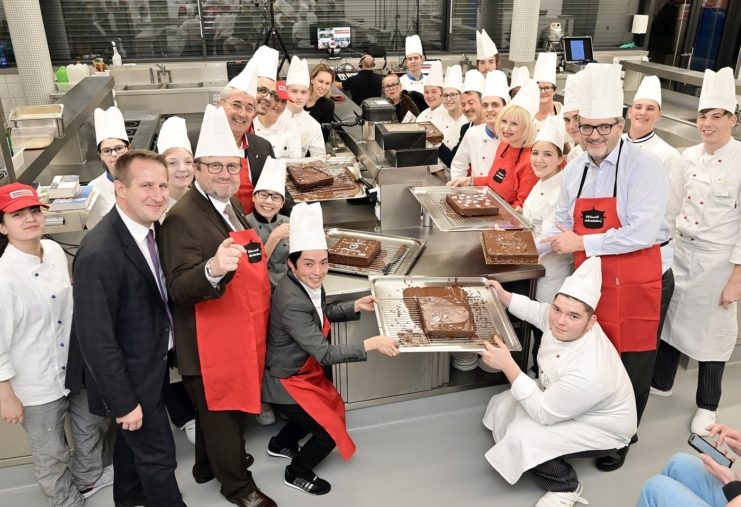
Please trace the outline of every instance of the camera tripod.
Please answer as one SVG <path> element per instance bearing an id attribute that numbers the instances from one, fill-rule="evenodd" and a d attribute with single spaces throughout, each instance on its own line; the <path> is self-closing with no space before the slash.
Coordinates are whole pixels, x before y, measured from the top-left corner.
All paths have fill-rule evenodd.
<path id="1" fill-rule="evenodd" d="M 268 5 L 267 9 L 269 13 L 269 24 L 266 31 L 263 44 L 278 50 L 281 52 L 281 58 L 277 70 L 277 74 L 280 75 L 281 70 L 286 61 L 290 62 L 291 57 L 285 44 L 281 36 L 276 27 L 275 21 L 274 4 L 275 0 L 267 0 Z M 275 76 L 276 80 L 279 76 Z"/>

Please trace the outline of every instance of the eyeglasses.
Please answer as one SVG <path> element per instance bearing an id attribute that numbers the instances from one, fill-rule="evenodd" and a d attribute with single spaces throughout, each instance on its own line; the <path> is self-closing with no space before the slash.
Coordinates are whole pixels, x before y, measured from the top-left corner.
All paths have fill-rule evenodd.
<path id="1" fill-rule="evenodd" d="M 225 165 L 220 162 L 205 163 L 199 161 L 199 164 L 206 166 L 209 173 L 212 174 L 220 174 L 226 166 L 228 173 L 232 175 L 236 175 L 240 173 L 241 169 L 241 164 L 235 163 L 230 163 L 225 166 Z"/>
<path id="2" fill-rule="evenodd" d="M 450 100 L 458 98 L 461 94 L 459 93 L 449 93 L 445 94 L 442 94 L 443 101 L 444 100 Z"/>
<path id="3" fill-rule="evenodd" d="M 281 202 L 284 200 L 283 196 L 277 193 L 273 193 L 261 190 L 254 193 L 255 196 L 263 200 L 270 200 L 274 202 Z"/>
<path id="4" fill-rule="evenodd" d="M 597 130 L 598 134 L 603 135 L 608 135 L 611 131 L 614 126 L 618 124 L 618 122 L 611 124 L 602 124 L 594 126 L 592 125 L 579 125 L 579 131 L 581 135 L 588 136 L 592 134 L 594 130 Z"/>
<path id="5" fill-rule="evenodd" d="M 120 155 L 126 152 L 129 148 L 125 145 L 118 145 L 111 148 L 104 148 L 100 150 L 100 154 L 104 156 L 109 157 L 115 153 L 115 155 Z"/>
<path id="6" fill-rule="evenodd" d="M 386 90 L 390 90 L 398 88 L 400 85 L 400 83 L 396 82 L 398 83 L 386 84 L 388 85 L 383 85 L 383 89 Z"/>
<path id="7" fill-rule="evenodd" d="M 266 95 L 270 93 L 270 90 L 266 87 L 262 86 L 258 86 L 256 90 L 258 94 L 265 95 Z"/>
<path id="8" fill-rule="evenodd" d="M 539 87 L 539 90 L 541 94 L 547 94 L 552 92 L 555 91 L 555 87 L 551 86 L 546 86 L 544 87 Z"/>
<path id="9" fill-rule="evenodd" d="M 255 107 L 251 105 L 249 105 L 245 106 L 238 102 L 230 102 L 230 107 L 237 110 L 243 110 L 248 114 L 254 114 L 255 112 Z"/>

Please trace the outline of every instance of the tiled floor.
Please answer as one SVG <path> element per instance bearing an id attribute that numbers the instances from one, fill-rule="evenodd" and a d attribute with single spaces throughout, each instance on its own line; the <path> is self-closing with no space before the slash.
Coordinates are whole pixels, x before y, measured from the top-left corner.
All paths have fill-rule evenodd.
<path id="1" fill-rule="evenodd" d="M 317 469 L 317 473 L 332 483 L 333 490 L 324 497 L 312 497 L 282 485 L 282 475 L 286 460 L 271 458 L 264 453 L 269 436 L 279 427 L 260 427 L 253 423 L 248 429 L 247 449 L 256 457 L 252 468 L 257 484 L 281 506 L 368 507 L 373 506 L 396 507 L 481 506 L 520 507 L 533 505 L 542 493 L 527 475 L 516 486 L 509 486 L 485 461 L 483 453 L 491 444 L 491 437 L 481 424 L 483 410 L 491 394 L 503 388 L 480 389 L 348 412 L 351 433 L 358 446 L 358 453 L 347 463 L 335 452 Z M 588 459 L 574 462 L 584 486 L 584 496 L 594 507 L 624 507 L 634 505 L 643 481 L 661 469 L 666 460 L 676 451 L 692 452 L 686 443 L 690 418 L 694 410 L 696 370 L 680 371 L 672 398 L 651 398 L 639 432 L 640 442 L 633 447 L 623 468 L 610 474 L 597 471 Z M 197 486 L 190 475 L 193 450 L 181 432 L 177 432 L 178 462 L 177 476 L 187 504 L 191 507 L 230 506 L 220 495 L 217 481 Z M 0 470 L 0 505 L 31 507 L 47 505 L 35 483 L 29 465 Z M 741 390 L 732 388 L 741 382 L 741 363 L 727 366 L 724 382 L 725 389 L 719 413 L 720 420 L 741 429 Z M 110 487 L 93 496 L 86 504 L 90 507 L 107 507 L 113 505 Z"/>

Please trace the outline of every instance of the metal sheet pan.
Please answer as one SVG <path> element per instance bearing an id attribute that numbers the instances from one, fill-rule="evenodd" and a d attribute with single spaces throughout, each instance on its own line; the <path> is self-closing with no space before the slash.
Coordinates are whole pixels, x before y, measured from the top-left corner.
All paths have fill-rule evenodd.
<path id="1" fill-rule="evenodd" d="M 400 340 L 400 352 L 474 352 L 484 350 L 483 339 L 495 334 L 499 335 L 511 351 L 521 351 L 522 347 L 505 310 L 499 302 L 493 290 L 485 286 L 486 278 L 468 277 L 455 278 L 448 277 L 370 276 L 371 293 L 376 297 L 376 316 L 381 334 Z M 418 318 L 413 317 L 404 301 L 403 290 L 408 287 L 448 287 L 455 285 L 462 287 L 467 294 L 469 304 L 473 314 L 477 338 L 471 339 L 454 338 L 446 339 L 428 338 L 416 322 Z"/>
<path id="2" fill-rule="evenodd" d="M 381 245 L 381 252 L 369 267 L 359 267 L 330 263 L 329 267 L 330 271 L 364 276 L 377 275 L 382 275 L 385 267 L 392 262 L 388 271 L 389 275 L 397 274 L 403 275 L 408 273 L 424 248 L 426 241 L 404 237 L 338 228 L 325 229 L 328 246 L 333 246 L 340 238 L 349 236 L 380 241 Z"/>
<path id="3" fill-rule="evenodd" d="M 334 177 L 334 183 L 330 186 L 317 188 L 305 191 L 299 191 L 289 176 L 286 176 L 286 188 L 297 202 L 310 202 L 336 200 L 344 200 L 350 198 L 360 198 L 366 196 L 366 188 L 360 181 L 360 169 L 354 157 L 333 157 L 326 160 L 316 157 L 297 159 L 286 159 L 287 165 L 289 166 L 321 162 L 325 167 L 326 172 Z"/>
<path id="4" fill-rule="evenodd" d="M 528 220 L 518 213 L 505 201 L 488 187 L 462 187 L 456 188 L 444 186 L 434 186 L 430 187 L 410 187 L 411 191 L 425 211 L 430 216 L 437 227 L 443 232 L 458 231 L 476 231 L 490 229 L 517 230 L 532 230 L 532 225 Z M 461 194 L 485 194 L 496 200 L 500 208 L 498 215 L 492 216 L 470 217 L 463 217 L 457 214 L 447 203 L 445 199 L 447 195 L 456 193 Z"/>

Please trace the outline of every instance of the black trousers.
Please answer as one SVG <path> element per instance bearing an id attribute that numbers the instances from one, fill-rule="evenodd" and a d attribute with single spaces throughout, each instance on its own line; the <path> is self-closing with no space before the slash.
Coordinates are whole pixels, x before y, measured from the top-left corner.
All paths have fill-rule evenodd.
<path id="1" fill-rule="evenodd" d="M 201 376 L 183 376 L 183 384 L 196 409 L 196 430 L 195 463 L 193 467 L 194 478 L 206 478 L 214 476 L 221 484 L 221 494 L 230 501 L 249 494 L 257 489 L 251 473 L 247 468 L 244 434 L 247 414 L 237 411 L 210 411 L 207 405 L 203 383 Z"/>
<path id="2" fill-rule="evenodd" d="M 182 381 L 169 383 L 165 386 L 165 405 L 172 424 L 178 428 L 182 428 L 188 422 L 195 418 L 195 409 L 184 388 Z"/>
<path id="3" fill-rule="evenodd" d="M 572 492 L 577 490 L 578 486 L 578 480 L 577 475 L 573 467 L 562 457 L 558 457 L 542 463 L 529 470 L 532 474 L 536 482 L 539 486 L 547 491 L 554 492 Z"/>
<path id="4" fill-rule="evenodd" d="M 302 439 L 308 434 L 312 435 L 291 462 L 291 472 L 296 475 L 309 474 L 322 461 L 326 458 L 336 445 L 331 436 L 298 404 L 271 404 L 275 410 L 287 417 L 288 422 L 275 437 L 278 447 L 295 448 Z"/>
<path id="5" fill-rule="evenodd" d="M 185 507 L 175 476 L 176 461 L 174 440 L 162 399 L 152 409 L 144 408 L 142 427 L 136 431 L 130 431 L 119 428 L 113 452 L 113 462 L 115 473 L 113 489 L 114 502 L 146 499 L 148 507 Z"/>

